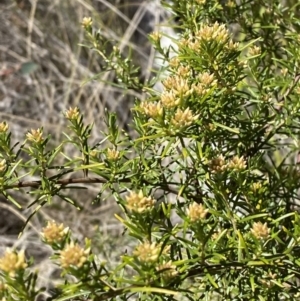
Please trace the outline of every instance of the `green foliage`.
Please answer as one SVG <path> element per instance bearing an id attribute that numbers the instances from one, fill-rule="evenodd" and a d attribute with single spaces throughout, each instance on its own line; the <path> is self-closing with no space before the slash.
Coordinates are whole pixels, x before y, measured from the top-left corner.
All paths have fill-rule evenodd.
<path id="1" fill-rule="evenodd" d="M 0 190 L 3 195 L 13 201 L 10 190 L 29 187 L 36 210 L 51 202 L 54 195 L 71 204 L 77 203 L 63 192 L 75 184 L 100 183 L 101 187 L 95 202 L 101 202 L 109 193 L 123 210 L 122 216 L 116 215 L 130 236 L 136 241 L 136 248 L 123 255 L 116 267 L 110 268 L 92 252 L 91 241 L 86 240 L 84 246 L 73 240 L 69 229 L 50 221 L 42 231 L 43 240 L 53 248 L 54 258 L 62 268 L 62 281 L 55 300 L 126 300 L 130 298 L 143 300 L 298 300 L 300 234 L 298 153 L 299 111 L 298 96 L 300 92 L 298 68 L 300 39 L 297 33 L 299 22 L 295 5 L 284 4 L 279 1 L 240 1 L 239 5 L 233 1 L 184 0 L 180 1 L 166 1 L 165 5 L 178 21 L 179 38 L 167 50 L 161 46 L 161 33 L 152 33 L 149 38 L 167 65 L 164 80 L 158 76 L 145 84 L 139 81 L 137 68 L 130 59 L 124 59 L 116 45 L 110 45 L 111 52 L 107 53 L 107 42 L 93 26 L 92 20 L 86 17 L 82 22 L 87 34 L 87 47 L 99 54 L 103 62 L 101 72 L 114 71 L 123 89 L 135 89 L 145 93 L 145 99 L 136 99 L 132 124 L 136 137 L 132 138 L 118 127 L 115 114 L 107 112 L 105 139 L 94 145 L 89 144 L 92 126 L 84 124 L 84 113 L 72 107 L 64 113 L 70 124 L 70 134 L 55 149 L 48 146 L 51 137 L 44 138 L 43 129 L 31 130 L 20 147 L 11 144 L 11 135 L 5 122 L 0 123 L 0 146 L 1 150 L 0 175 Z M 6 300 L 33 300 L 39 291 L 35 289 L 36 274 L 30 272 L 23 254 L 9 250 L 0 260 L 1 277 L 3 281 L 2 296 Z M 70 158 L 65 151 L 66 145 L 72 145 L 81 156 Z M 163 89 L 160 93 L 154 89 L 155 82 L 162 82 Z M 39 180 L 21 182 L 25 176 L 39 177 Z M 235 28 L 235 38 L 231 36 L 228 30 L 229 24 Z M 77 171 L 83 171 L 83 177 L 75 177 Z M 60 157 L 65 162 L 57 166 Z"/>

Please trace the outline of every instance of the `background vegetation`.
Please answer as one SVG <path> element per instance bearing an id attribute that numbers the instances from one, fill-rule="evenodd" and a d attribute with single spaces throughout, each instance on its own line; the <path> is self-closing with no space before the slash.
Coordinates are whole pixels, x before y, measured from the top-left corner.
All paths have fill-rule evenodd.
<path id="1" fill-rule="evenodd" d="M 129 53 L 129 46 L 136 64 L 143 66 L 141 77 L 146 79 L 150 76 L 155 57 L 147 36 L 165 15 L 165 11 L 157 1 L 110 0 L 106 1 L 72 0 L 56 1 L 2 0 L 0 4 L 0 120 L 6 120 L 10 125 L 15 141 L 21 140 L 29 129 L 42 126 L 57 141 L 62 138 L 61 134 L 66 124 L 62 112 L 71 106 L 77 106 L 85 112 L 85 121 L 95 123 L 95 129 L 92 134 L 93 141 L 100 141 L 104 136 L 99 132 L 104 129 L 104 107 L 116 112 L 120 123 L 125 129 L 130 120 L 130 108 L 133 104 L 134 97 L 140 97 L 139 92 L 130 90 L 125 91 L 117 86 L 105 84 L 105 81 L 114 81 L 114 74 L 106 73 L 102 78 L 103 82 L 95 80 L 84 83 L 87 79 L 92 78 L 101 71 L 101 61 L 98 55 L 81 46 L 86 39 L 81 23 L 84 16 L 93 17 L 95 27 L 100 28 L 102 35 L 115 41 L 123 51 Z M 89 184 L 89 191 L 76 191 L 77 200 L 85 209 L 79 212 L 71 206 L 56 202 L 33 219 L 27 232 L 17 241 L 17 237 L 31 211 L 29 210 L 19 210 L 12 204 L 1 197 L 0 208 L 0 243 L 2 252 L 8 245 L 24 248 L 28 254 L 34 256 L 45 275 L 45 282 L 49 279 L 54 267 L 47 264 L 48 251 L 38 238 L 39 232 L 45 221 L 54 218 L 58 221 L 63 221 L 71 227 L 79 239 L 92 233 L 99 237 L 99 247 L 108 258 L 115 258 L 123 251 L 116 246 L 125 244 L 121 235 L 122 229 L 113 216 L 116 208 L 113 202 L 103 203 L 100 208 L 92 207 L 89 200 L 96 196 L 97 188 Z M 30 199 L 22 194 L 17 194 L 18 201 L 26 207 Z"/>

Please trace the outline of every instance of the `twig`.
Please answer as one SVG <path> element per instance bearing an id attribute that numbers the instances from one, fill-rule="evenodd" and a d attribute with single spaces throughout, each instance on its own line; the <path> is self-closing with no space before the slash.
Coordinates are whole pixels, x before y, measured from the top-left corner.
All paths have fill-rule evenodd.
<path id="1" fill-rule="evenodd" d="M 108 182 L 109 180 L 102 178 L 92 177 L 83 177 L 79 178 L 71 178 L 58 180 L 54 183 L 57 185 L 66 186 L 70 184 L 92 184 L 97 183 L 104 184 Z M 17 183 L 9 185 L 4 185 L 3 190 L 6 190 L 20 188 L 27 188 L 25 187 L 37 188 L 41 186 L 43 181 L 39 180 L 35 180 L 37 181 L 21 181 Z M 157 185 L 161 188 L 169 192 L 174 194 L 178 194 L 178 190 L 172 188 L 167 184 L 162 184 L 164 183 Z M 130 183 L 130 179 L 118 179 L 118 182 L 126 183 Z M 147 182 L 147 184 L 152 184 L 148 182 Z"/>
<path id="2" fill-rule="evenodd" d="M 70 184 L 82 184 L 86 183 L 90 184 L 95 183 L 102 183 L 102 184 L 107 182 L 107 180 L 102 178 L 70 178 L 68 179 L 64 179 L 56 181 L 56 184 L 64 186 Z M 20 188 L 29 187 L 37 188 L 42 185 L 40 180 L 36 180 L 38 181 L 21 181 L 15 184 L 10 185 L 6 185 L 4 186 L 4 190 L 12 189 L 16 188 Z"/>

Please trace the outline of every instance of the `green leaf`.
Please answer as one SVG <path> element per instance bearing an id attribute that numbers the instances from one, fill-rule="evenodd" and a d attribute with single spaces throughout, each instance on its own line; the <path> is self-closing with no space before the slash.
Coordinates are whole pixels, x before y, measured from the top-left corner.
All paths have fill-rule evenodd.
<path id="1" fill-rule="evenodd" d="M 250 276 L 250 279 L 251 289 L 254 293 L 255 289 L 255 285 L 254 276 Z"/>
<path id="2" fill-rule="evenodd" d="M 161 158 L 164 158 L 168 153 L 171 146 L 174 146 L 174 142 L 175 138 L 171 138 L 168 144 L 166 144 L 168 145 L 164 147 L 164 150 L 161 156 Z"/>
<path id="3" fill-rule="evenodd" d="M 242 235 L 238 229 L 237 232 L 237 233 L 239 237 L 238 255 L 238 260 L 239 262 L 243 260 L 243 254 L 242 250 L 245 250 L 247 257 L 249 256 L 248 249 L 244 239 Z"/>
<path id="4" fill-rule="evenodd" d="M 78 167 L 74 168 L 74 171 L 82 170 L 86 169 L 101 168 L 105 166 L 105 164 L 103 163 L 93 163 L 95 164 L 83 165 L 82 165 Z"/>
<path id="5" fill-rule="evenodd" d="M 35 71 L 39 66 L 39 65 L 33 62 L 27 62 L 22 64 L 21 63 L 20 71 L 19 69 L 20 74 L 25 75 L 27 75 Z"/>
<path id="6" fill-rule="evenodd" d="M 240 220 L 240 222 L 244 222 L 259 218 L 268 216 L 270 214 L 266 213 L 260 213 L 262 214 L 257 214 L 248 216 Z"/>
<path id="7" fill-rule="evenodd" d="M 262 40 L 260 39 L 262 38 L 256 38 L 258 39 L 254 39 L 250 41 L 250 42 L 246 44 L 241 48 L 238 50 L 242 51 L 252 45 L 258 41 Z"/>
<path id="8" fill-rule="evenodd" d="M 71 198 L 64 195 L 58 193 L 57 196 L 58 196 L 65 201 L 73 206 L 78 210 L 82 210 L 81 209 L 74 200 L 71 199 Z"/>
<path id="9" fill-rule="evenodd" d="M 270 281 L 275 284 L 281 288 L 284 288 L 284 285 L 283 285 L 277 281 L 273 279 Z"/>
<path id="10" fill-rule="evenodd" d="M 250 261 L 246 264 L 249 266 L 259 266 L 264 265 L 266 264 L 262 261 L 258 261 L 260 260 L 256 261 Z"/>
<path id="11" fill-rule="evenodd" d="M 152 293 L 157 293 L 166 294 L 170 294 L 175 296 L 178 295 L 178 292 L 171 290 L 161 288 L 157 287 L 131 287 L 128 289 L 126 289 L 126 291 L 135 292 L 140 292 L 145 293 L 143 292 Z"/>
<path id="12" fill-rule="evenodd" d="M 14 205 L 20 209 L 23 207 L 11 196 L 4 191 L 2 193 L 5 197 L 7 199 L 13 203 Z"/>
<path id="13" fill-rule="evenodd" d="M 51 155 L 48 160 L 48 164 L 50 165 L 55 158 L 61 150 L 61 149 L 64 144 L 65 143 L 62 143 L 53 150 Z"/>
<path id="14" fill-rule="evenodd" d="M 13 167 L 7 175 L 7 177 L 11 177 L 15 170 L 22 161 L 22 159 L 19 160 L 19 161 L 15 163 Z"/>
<path id="15" fill-rule="evenodd" d="M 20 238 L 22 235 L 24 230 L 29 223 L 32 217 L 47 203 L 47 200 L 45 200 L 40 203 L 42 204 L 39 204 L 29 216 L 26 221 L 20 233 L 19 234 L 18 238 Z"/>
<path id="16" fill-rule="evenodd" d="M 217 284 L 209 273 L 207 273 L 206 276 L 211 284 L 217 289 L 219 288 Z"/>
<path id="17" fill-rule="evenodd" d="M 120 217 L 119 215 L 115 214 L 116 219 L 117 219 L 130 231 L 131 235 L 139 239 L 141 238 L 141 229 L 137 226 L 133 224 L 130 220 L 128 221 L 125 220 Z"/>
<path id="18" fill-rule="evenodd" d="M 82 291 L 78 293 L 67 295 L 69 296 L 65 296 L 54 300 L 59 301 L 72 300 L 76 297 L 84 296 L 85 295 L 89 295 L 91 292 L 87 290 L 86 291 Z"/>
<path id="19" fill-rule="evenodd" d="M 214 125 L 215 125 L 229 131 L 230 132 L 237 134 L 241 133 L 240 132 L 239 129 L 235 128 L 231 128 L 221 124 L 214 121 L 213 120 Z"/>
<path id="20" fill-rule="evenodd" d="M 288 213 L 284 215 L 273 221 L 275 223 L 280 221 L 288 217 L 296 215 L 295 214 L 295 212 L 292 212 Z"/>

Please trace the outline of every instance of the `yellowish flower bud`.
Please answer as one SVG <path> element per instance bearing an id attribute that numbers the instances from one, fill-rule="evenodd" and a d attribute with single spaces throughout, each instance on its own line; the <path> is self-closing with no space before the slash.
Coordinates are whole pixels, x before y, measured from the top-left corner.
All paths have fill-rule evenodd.
<path id="1" fill-rule="evenodd" d="M 4 158 L 1 162 L 0 160 L 0 172 L 1 172 L 5 170 L 7 166 L 6 161 Z"/>
<path id="2" fill-rule="evenodd" d="M 202 96 L 209 92 L 209 89 L 207 89 L 200 83 L 196 83 L 198 84 L 192 84 L 192 89 L 198 96 Z"/>
<path id="3" fill-rule="evenodd" d="M 139 191 L 139 193 L 134 192 L 130 192 L 130 195 L 126 197 L 127 204 L 126 205 L 127 209 L 134 212 L 142 213 L 153 208 L 156 202 L 156 200 L 151 198 L 152 197 L 146 197 L 144 196 L 142 191 Z"/>
<path id="4" fill-rule="evenodd" d="M 217 80 L 214 77 L 214 75 L 207 72 L 205 72 L 198 75 L 198 77 L 201 85 L 202 84 L 205 88 L 209 88 L 217 84 Z"/>
<path id="5" fill-rule="evenodd" d="M 44 228 L 43 229 L 41 234 L 44 240 L 48 243 L 56 243 L 60 242 L 64 240 L 69 231 L 69 228 L 64 226 L 62 223 L 59 225 L 54 221 L 48 221 L 47 226 Z"/>
<path id="6" fill-rule="evenodd" d="M 157 117 L 162 116 L 163 112 L 163 109 L 160 102 L 154 103 L 156 102 L 150 102 L 144 101 L 140 104 L 140 108 L 142 112 L 143 113 L 148 116 L 152 118 L 156 118 Z"/>
<path id="7" fill-rule="evenodd" d="M 222 232 L 220 229 L 219 230 L 213 233 L 211 237 L 212 239 L 213 240 L 217 240 L 221 234 Z"/>
<path id="8" fill-rule="evenodd" d="M 267 223 L 262 224 L 261 222 L 255 222 L 252 227 L 251 232 L 256 238 L 261 239 L 265 239 L 269 237 L 270 230 L 267 225 Z"/>
<path id="9" fill-rule="evenodd" d="M 169 62 L 170 67 L 175 68 L 177 68 L 179 66 L 180 62 L 179 58 L 177 57 L 179 56 L 175 56 L 171 58 Z"/>
<path id="10" fill-rule="evenodd" d="M 91 150 L 89 154 L 91 157 L 96 158 L 97 158 L 98 154 L 99 153 L 95 150 Z"/>
<path id="11" fill-rule="evenodd" d="M 174 89 L 174 87 L 176 83 L 175 77 L 174 76 L 170 76 L 168 77 L 162 81 L 163 86 L 168 90 L 171 90 L 173 87 Z"/>
<path id="12" fill-rule="evenodd" d="M 42 135 L 43 133 L 42 129 L 40 129 L 34 130 L 36 129 L 31 129 L 31 132 L 28 132 L 26 135 L 27 139 L 30 141 L 38 144 L 42 142 L 43 140 L 43 139 Z"/>
<path id="13" fill-rule="evenodd" d="M 60 256 L 60 262 L 62 267 L 65 268 L 75 267 L 79 268 L 83 266 L 83 264 L 87 261 L 87 257 L 90 253 L 90 249 L 85 250 L 78 245 L 77 243 L 71 242 L 70 244 L 66 245 L 66 247 L 61 251 Z"/>
<path id="14" fill-rule="evenodd" d="M 212 159 L 208 164 L 209 167 L 213 174 L 214 173 L 219 173 L 225 171 L 227 169 L 227 165 L 224 157 L 222 156 L 224 155 L 220 155 L 217 157 Z"/>
<path id="15" fill-rule="evenodd" d="M 206 128 L 210 131 L 213 132 L 216 130 L 216 126 L 212 123 L 209 123 Z"/>
<path id="16" fill-rule="evenodd" d="M 232 8 L 236 7 L 236 2 L 231 0 L 229 0 L 228 2 L 227 0 L 226 6 L 230 8 Z"/>
<path id="17" fill-rule="evenodd" d="M 114 161 L 118 159 L 120 155 L 120 152 L 115 149 L 107 149 L 107 159 Z"/>
<path id="18" fill-rule="evenodd" d="M 232 39 L 230 39 L 227 46 L 228 49 L 234 51 L 234 50 L 238 50 L 239 46 L 239 43 L 238 42 L 234 43 Z"/>
<path id="19" fill-rule="evenodd" d="M 275 284 L 272 280 L 276 280 L 277 276 L 277 275 L 275 272 L 274 274 L 270 272 L 269 271 L 268 275 L 265 276 L 264 279 L 260 279 L 259 281 L 261 282 L 264 287 L 268 288 L 272 288 Z"/>
<path id="20" fill-rule="evenodd" d="M 177 109 L 177 110 L 171 122 L 176 128 L 180 128 L 188 126 L 192 124 L 199 116 L 199 115 L 194 116 L 192 112 L 188 107 L 185 111 L 180 110 L 182 109 Z"/>
<path id="21" fill-rule="evenodd" d="M 160 42 L 161 38 L 162 38 L 162 34 L 161 33 L 156 31 L 157 32 L 154 32 L 149 35 L 152 40 L 157 43 Z"/>
<path id="22" fill-rule="evenodd" d="M 192 92 L 190 85 L 188 84 L 188 80 L 180 76 L 176 76 L 174 80 L 174 85 L 172 88 L 173 91 L 178 95 L 183 96 L 187 96 L 191 94 Z"/>
<path id="23" fill-rule="evenodd" d="M 157 261 L 159 256 L 161 252 L 161 246 L 156 244 L 155 242 L 154 242 L 150 244 L 149 242 L 146 242 L 136 247 L 135 251 L 133 253 L 138 259 L 140 262 L 147 263 L 152 263 Z"/>
<path id="24" fill-rule="evenodd" d="M 8 125 L 7 122 L 3 121 L 5 122 L 1 122 L 0 125 L 0 133 L 6 133 L 8 129 Z"/>
<path id="25" fill-rule="evenodd" d="M 81 24 L 83 28 L 87 28 L 91 26 L 92 26 L 92 18 L 90 17 L 84 17 L 81 23 Z"/>
<path id="26" fill-rule="evenodd" d="M 176 96 L 173 90 L 169 91 L 163 91 L 163 93 L 161 95 L 161 102 L 163 106 L 163 107 L 168 108 L 172 108 L 178 106 L 178 105 L 180 102 L 180 98 Z"/>
<path id="27" fill-rule="evenodd" d="M 248 51 L 249 55 L 252 56 L 257 56 L 261 54 L 261 48 L 257 46 L 253 45 L 255 46 L 250 47 Z"/>
<path id="28" fill-rule="evenodd" d="M 189 76 L 191 71 L 190 67 L 189 66 L 185 66 L 181 65 L 182 66 L 179 66 L 176 72 L 178 75 L 179 76 L 184 78 Z"/>
<path id="29" fill-rule="evenodd" d="M 23 250 L 19 252 L 14 251 L 10 249 L 7 249 L 4 255 L 0 260 L 0 270 L 1 270 L 7 273 L 12 277 L 14 277 L 17 271 L 25 269 L 27 266 L 25 258 L 25 254 Z"/>
<path id="30" fill-rule="evenodd" d="M 280 70 L 281 74 L 284 76 L 286 76 L 288 72 L 288 69 L 286 68 L 284 68 Z"/>
<path id="31" fill-rule="evenodd" d="M 243 155 L 242 157 L 234 156 L 230 161 L 228 164 L 228 168 L 233 170 L 236 171 L 241 171 L 246 169 L 246 162 L 244 158 L 243 159 Z"/>
<path id="32" fill-rule="evenodd" d="M 256 182 L 252 184 L 250 188 L 250 189 L 252 192 L 256 192 L 260 190 L 262 188 L 262 184 L 260 182 Z"/>
<path id="33" fill-rule="evenodd" d="M 187 215 L 189 218 L 191 222 L 195 222 L 199 221 L 204 220 L 208 212 L 208 209 L 204 209 L 206 208 L 201 204 L 199 204 L 195 202 L 191 204 L 187 210 Z"/>
<path id="34" fill-rule="evenodd" d="M 175 277 L 178 273 L 176 269 L 176 266 L 172 264 L 172 261 L 165 262 L 165 261 L 157 267 L 156 268 L 156 269 L 159 273 L 160 277 L 162 277 L 164 281 L 167 281 Z"/>
<path id="35" fill-rule="evenodd" d="M 219 25 L 218 21 L 211 26 L 207 25 L 203 25 L 200 29 L 196 34 L 196 39 L 199 41 L 213 41 L 213 40 L 219 43 L 225 43 L 229 37 L 229 33 L 224 24 L 220 25 Z"/>
<path id="36" fill-rule="evenodd" d="M 68 109 L 65 113 L 65 117 L 69 120 L 77 120 L 79 116 L 80 113 L 78 107 L 72 108 L 70 106 L 69 111 Z"/>

